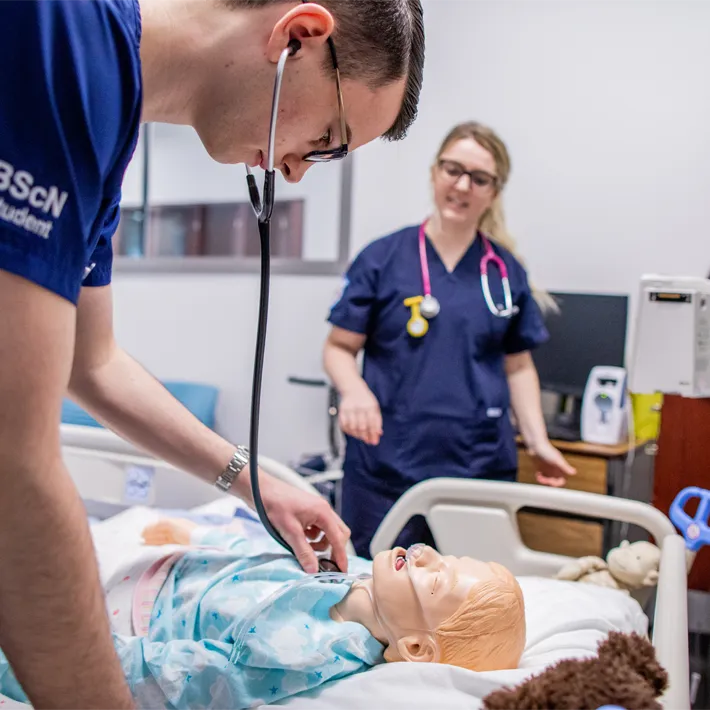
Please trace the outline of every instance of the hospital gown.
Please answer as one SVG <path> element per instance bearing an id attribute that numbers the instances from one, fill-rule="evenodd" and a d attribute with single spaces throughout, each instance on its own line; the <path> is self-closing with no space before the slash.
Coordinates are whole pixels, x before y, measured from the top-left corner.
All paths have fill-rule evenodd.
<path id="1" fill-rule="evenodd" d="M 155 603 L 147 638 L 114 635 L 116 649 L 138 708 L 249 708 L 276 701 L 367 669 L 382 662 L 383 647 L 362 625 L 352 622 L 339 623 L 330 619 L 329 609 L 343 598 L 351 586 L 348 582 L 327 583 L 311 582 L 291 589 L 253 617 L 260 604 L 288 583 L 306 576 L 294 559 L 268 538 L 241 538 L 216 529 L 203 529 L 194 541 L 206 548 L 189 550 L 172 568 Z M 0 692 L 19 700 L 25 699 L 0 653 Z M 351 559 L 350 573 L 370 573 L 370 565 L 363 560 Z M 242 647 L 234 645 L 243 629 Z"/>

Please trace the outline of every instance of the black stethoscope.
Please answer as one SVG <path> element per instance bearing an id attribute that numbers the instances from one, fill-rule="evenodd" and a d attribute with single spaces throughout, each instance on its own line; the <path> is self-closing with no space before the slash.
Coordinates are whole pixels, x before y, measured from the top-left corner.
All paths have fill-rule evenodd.
<path id="1" fill-rule="evenodd" d="M 247 166 L 247 182 L 251 204 L 257 219 L 260 238 L 261 255 L 260 284 L 260 298 L 255 359 L 252 392 L 249 450 L 249 471 L 253 498 L 256 511 L 263 525 L 272 538 L 292 554 L 294 550 L 272 524 L 264 507 L 259 488 L 258 471 L 258 438 L 261 390 L 263 373 L 269 297 L 270 273 L 270 243 L 271 221 L 275 196 L 275 174 L 274 170 L 275 132 L 278 113 L 278 106 L 284 70 L 287 59 L 295 54 L 302 46 L 298 40 L 292 39 L 281 54 L 277 66 L 272 103 L 267 161 L 265 173 L 262 200 L 252 170 Z M 319 562 L 319 570 L 323 572 L 340 571 L 333 560 L 321 558 Z"/>

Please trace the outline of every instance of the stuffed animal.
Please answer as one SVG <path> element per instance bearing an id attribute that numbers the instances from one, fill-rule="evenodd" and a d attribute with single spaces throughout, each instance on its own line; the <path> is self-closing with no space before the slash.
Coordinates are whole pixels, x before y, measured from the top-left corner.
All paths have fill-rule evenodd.
<path id="1" fill-rule="evenodd" d="M 657 546 L 645 541 L 630 543 L 625 540 L 619 546 L 608 553 L 606 561 L 598 557 L 582 557 L 567 564 L 557 573 L 556 578 L 562 580 L 577 581 L 621 590 L 627 594 L 632 590 L 655 586 L 658 581 L 661 552 Z"/>
<path id="2" fill-rule="evenodd" d="M 516 686 L 495 691 L 484 698 L 483 705 L 486 710 L 595 710 L 604 706 L 618 706 L 627 710 L 660 710 L 662 706 L 658 699 L 668 686 L 668 675 L 658 662 L 652 645 L 646 638 L 637 634 L 624 634 L 612 631 L 607 638 L 599 644 L 597 657 L 563 660 Z"/>

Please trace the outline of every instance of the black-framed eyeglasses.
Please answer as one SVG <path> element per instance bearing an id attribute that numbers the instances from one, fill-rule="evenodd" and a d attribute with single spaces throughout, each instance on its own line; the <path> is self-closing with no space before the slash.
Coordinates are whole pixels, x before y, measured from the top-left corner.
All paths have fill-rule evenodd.
<path id="1" fill-rule="evenodd" d="M 471 185 L 483 189 L 492 187 L 496 189 L 498 182 L 498 178 L 490 173 L 480 170 L 467 171 L 463 165 L 455 161 L 444 159 L 438 160 L 438 167 L 450 178 L 455 182 L 459 180 L 464 175 L 468 175 Z"/>
<path id="2" fill-rule="evenodd" d="M 347 128 L 339 70 L 334 43 L 330 36 L 327 40 L 331 55 L 335 74 L 340 126 L 340 132 L 341 146 L 332 149 L 316 150 L 310 152 L 304 156 L 303 160 L 310 162 L 329 162 L 335 160 L 342 160 L 348 155 Z M 310 0 L 302 0 L 304 3 Z"/>

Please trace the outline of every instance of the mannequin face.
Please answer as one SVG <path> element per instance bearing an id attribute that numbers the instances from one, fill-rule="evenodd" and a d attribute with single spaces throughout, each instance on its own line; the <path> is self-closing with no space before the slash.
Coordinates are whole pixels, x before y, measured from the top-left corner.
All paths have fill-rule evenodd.
<path id="1" fill-rule="evenodd" d="M 390 639 L 389 660 L 434 661 L 436 653 L 434 631 L 460 608 L 474 584 L 495 578 L 495 573 L 489 564 L 466 557 L 442 556 L 430 547 L 422 546 L 410 554 L 409 562 L 405 562 L 405 550 L 401 548 L 381 552 L 374 558 L 372 588 L 377 619 Z"/>

